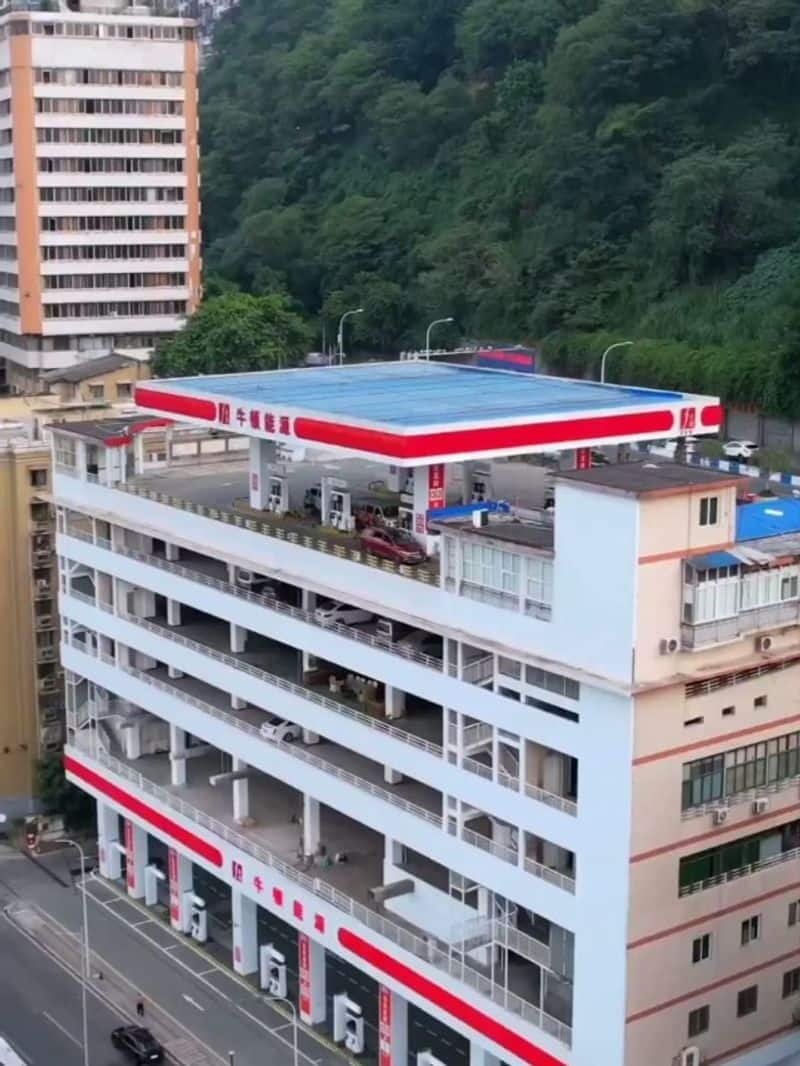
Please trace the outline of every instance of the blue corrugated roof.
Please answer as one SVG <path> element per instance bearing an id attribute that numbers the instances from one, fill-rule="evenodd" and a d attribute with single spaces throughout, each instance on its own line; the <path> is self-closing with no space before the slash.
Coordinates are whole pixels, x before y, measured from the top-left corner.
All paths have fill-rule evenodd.
<path id="1" fill-rule="evenodd" d="M 395 362 L 171 379 L 168 384 L 189 394 L 224 397 L 247 404 L 299 409 L 332 418 L 339 417 L 405 427 L 450 423 L 469 423 L 525 417 L 601 411 L 678 402 L 682 393 L 562 379 L 424 361 Z"/>
<path id="2" fill-rule="evenodd" d="M 775 498 L 741 505 L 737 509 L 737 520 L 736 541 L 745 541 L 791 533 L 800 532 L 800 500 L 792 498 Z"/>
<path id="3" fill-rule="evenodd" d="M 696 570 L 706 570 L 734 565 L 738 565 L 742 562 L 737 556 L 725 551 L 717 551 L 706 555 L 690 557 L 687 561 L 690 566 Z"/>

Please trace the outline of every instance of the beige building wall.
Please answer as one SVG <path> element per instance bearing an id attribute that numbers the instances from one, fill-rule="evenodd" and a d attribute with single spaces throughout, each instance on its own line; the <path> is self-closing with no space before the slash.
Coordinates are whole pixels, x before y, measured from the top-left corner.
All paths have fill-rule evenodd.
<path id="1" fill-rule="evenodd" d="M 137 382 L 149 379 L 151 375 L 149 363 L 137 361 L 128 366 L 78 382 L 57 381 L 52 383 L 51 391 L 64 402 L 100 404 L 132 404 L 134 387 Z"/>
<path id="2" fill-rule="evenodd" d="M 49 502 L 49 451 L 44 445 L 18 441 L 0 445 L 0 557 L 4 574 L 0 583 L 0 615 L 3 635 L 0 641 L 0 807 L 7 813 L 22 813 L 30 808 L 35 785 L 35 766 L 40 750 L 40 739 L 47 743 L 48 731 L 57 748 L 60 736 L 47 724 L 46 716 L 60 717 L 60 682 L 57 657 L 57 618 L 53 547 L 54 531 Z"/>
<path id="3" fill-rule="evenodd" d="M 680 859 L 800 818 L 798 781 L 769 793 L 767 810 L 756 815 L 751 792 L 730 798 L 725 823 L 717 824 L 712 805 L 682 812 L 683 764 L 800 730 L 800 647 L 795 626 L 772 632 L 771 651 L 759 652 L 753 636 L 691 652 L 661 653 L 661 640 L 680 636 L 684 557 L 729 546 L 734 540 L 735 487 L 721 487 L 717 528 L 698 527 L 698 495 L 710 495 L 706 485 L 701 493 L 641 502 L 641 554 L 639 559 L 632 823 L 628 954 L 627 1063 L 631 1066 L 650 1061 L 653 1048 L 663 1048 L 666 1064 L 685 1046 L 699 1046 L 705 1064 L 721 1063 L 790 1029 L 800 996 L 783 997 L 783 974 L 800 966 L 800 925 L 789 925 L 789 904 L 800 900 L 800 872 L 797 861 L 785 862 L 682 896 L 679 891 Z M 738 1017 L 738 994 L 757 984 L 758 1008 L 752 1013 Z M 708 1007 L 708 1030 L 689 1036 L 689 1012 Z M 757 918 L 757 937 L 743 944 L 742 923 Z M 708 936 L 708 958 L 694 959 L 695 939 Z"/>

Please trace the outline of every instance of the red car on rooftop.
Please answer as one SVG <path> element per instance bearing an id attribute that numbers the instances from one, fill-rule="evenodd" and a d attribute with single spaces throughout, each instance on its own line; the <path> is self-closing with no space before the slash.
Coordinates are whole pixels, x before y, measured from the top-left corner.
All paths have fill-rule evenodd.
<path id="1" fill-rule="evenodd" d="M 415 565 L 426 561 L 427 556 L 419 544 L 410 533 L 402 529 L 382 526 L 364 529 L 360 534 L 359 538 L 361 547 L 369 553 L 406 565 Z"/>

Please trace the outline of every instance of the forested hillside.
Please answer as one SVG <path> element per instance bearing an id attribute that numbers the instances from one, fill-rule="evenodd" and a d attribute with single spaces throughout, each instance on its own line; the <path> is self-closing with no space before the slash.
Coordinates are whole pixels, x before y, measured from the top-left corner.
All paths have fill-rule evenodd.
<path id="1" fill-rule="evenodd" d="M 381 348 L 420 343 L 427 319 L 454 314 L 461 336 L 540 342 L 560 367 L 573 372 L 595 361 L 607 338 L 634 337 L 636 347 L 616 354 L 608 376 L 721 391 L 728 398 L 800 415 L 800 2 L 794 0 L 322 0 L 244 0 L 221 22 L 202 88 L 203 191 L 208 273 L 254 292 L 285 288 L 310 317 L 333 320 L 344 305 L 367 308 L 353 324 L 357 342 Z"/>

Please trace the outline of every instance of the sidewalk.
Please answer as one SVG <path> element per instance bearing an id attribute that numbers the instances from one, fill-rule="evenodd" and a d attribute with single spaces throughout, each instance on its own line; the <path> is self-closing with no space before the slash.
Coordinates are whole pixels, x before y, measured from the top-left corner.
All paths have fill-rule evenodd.
<path id="1" fill-rule="evenodd" d="M 169 1059 L 180 1066 L 218 1066 L 225 1063 L 223 1059 L 196 1041 L 187 1030 L 155 1004 L 96 952 L 90 951 L 90 988 L 128 1021 L 135 1022 L 135 1005 L 140 996 L 145 997 L 146 1007 L 145 1024 L 162 1044 Z M 12 902 L 5 907 L 5 914 L 19 929 L 79 978 L 81 974 L 82 946 L 80 940 L 34 904 L 27 902 Z"/>

